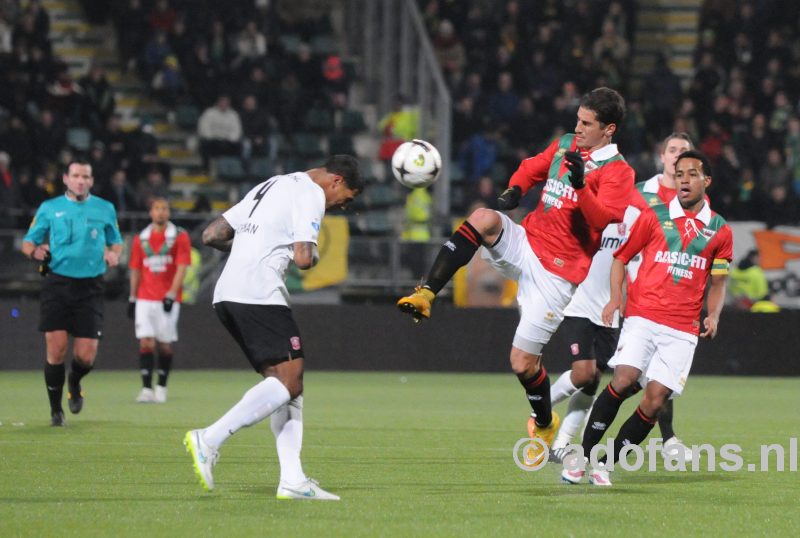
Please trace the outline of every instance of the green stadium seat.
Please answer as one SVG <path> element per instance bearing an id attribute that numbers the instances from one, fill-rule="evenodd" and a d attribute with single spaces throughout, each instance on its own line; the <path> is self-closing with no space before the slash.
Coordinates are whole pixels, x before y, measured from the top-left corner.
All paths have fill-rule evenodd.
<path id="1" fill-rule="evenodd" d="M 333 130 L 334 124 L 333 115 L 331 111 L 323 108 L 312 108 L 307 111 L 304 120 L 305 128 L 313 132 L 329 132 Z"/>
<path id="2" fill-rule="evenodd" d="M 341 128 L 344 133 L 354 133 L 363 131 L 367 128 L 362 113 L 357 110 L 345 110 L 342 115 L 341 122 Z"/>
<path id="3" fill-rule="evenodd" d="M 340 133 L 335 133 L 330 135 L 328 139 L 329 143 L 329 152 L 331 155 L 340 154 L 355 155 L 355 150 L 352 139 L 349 135 Z"/>
<path id="4" fill-rule="evenodd" d="M 310 158 L 321 157 L 323 153 L 321 146 L 321 138 L 319 135 L 312 133 L 296 133 L 293 138 L 294 148 L 296 155 L 303 158 Z"/>
<path id="5" fill-rule="evenodd" d="M 200 114 L 198 108 L 190 104 L 181 104 L 176 107 L 175 112 L 175 121 L 178 126 L 183 129 L 192 131 L 196 130 L 197 124 Z"/>
<path id="6" fill-rule="evenodd" d="M 88 151 L 91 145 L 92 139 L 91 133 L 88 129 L 81 127 L 73 127 L 68 129 L 66 137 L 68 145 L 75 150 L 83 152 Z"/>
<path id="7" fill-rule="evenodd" d="M 273 175 L 273 166 L 271 160 L 265 157 L 253 158 L 249 164 L 249 174 L 255 179 L 259 181 L 264 181 Z"/>
<path id="8" fill-rule="evenodd" d="M 241 160 L 237 157 L 230 157 L 226 156 L 213 159 L 212 166 L 216 173 L 217 178 L 222 181 L 231 182 L 237 182 L 243 180 L 246 176 L 246 174 Z"/>

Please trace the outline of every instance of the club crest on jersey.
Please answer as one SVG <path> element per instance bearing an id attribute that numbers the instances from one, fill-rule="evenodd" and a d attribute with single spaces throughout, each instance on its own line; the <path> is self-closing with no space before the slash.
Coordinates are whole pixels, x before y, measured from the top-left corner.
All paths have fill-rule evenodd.
<path id="1" fill-rule="evenodd" d="M 296 351 L 300 350 L 301 346 L 300 336 L 294 336 L 290 338 L 290 343 L 293 350 Z"/>
<path id="2" fill-rule="evenodd" d="M 617 229 L 618 235 L 623 236 L 625 235 L 627 227 L 626 223 L 622 222 L 623 223 L 617 223 Z"/>
<path id="3" fill-rule="evenodd" d="M 708 242 L 712 239 L 716 232 L 712 229 L 708 228 L 704 228 L 700 233 Z"/>
<path id="4" fill-rule="evenodd" d="M 589 172 L 595 170 L 600 167 L 599 166 L 599 165 L 593 161 L 590 160 L 585 163 L 584 168 L 585 172 Z"/>

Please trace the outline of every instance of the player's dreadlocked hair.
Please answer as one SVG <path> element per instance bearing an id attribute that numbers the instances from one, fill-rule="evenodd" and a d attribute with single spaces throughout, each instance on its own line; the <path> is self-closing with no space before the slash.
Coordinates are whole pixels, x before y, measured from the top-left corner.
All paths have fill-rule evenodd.
<path id="1" fill-rule="evenodd" d="M 358 159 L 350 155 L 339 154 L 330 156 L 325 163 L 324 166 L 329 173 L 340 175 L 344 178 L 345 182 L 349 188 L 362 193 L 365 186 L 361 176 Z"/>
<path id="2" fill-rule="evenodd" d="M 606 87 L 601 87 L 593 90 L 583 96 L 580 101 L 580 106 L 589 110 L 595 112 L 598 121 L 605 125 L 615 124 L 619 128 L 626 112 L 624 98 L 616 91 Z"/>

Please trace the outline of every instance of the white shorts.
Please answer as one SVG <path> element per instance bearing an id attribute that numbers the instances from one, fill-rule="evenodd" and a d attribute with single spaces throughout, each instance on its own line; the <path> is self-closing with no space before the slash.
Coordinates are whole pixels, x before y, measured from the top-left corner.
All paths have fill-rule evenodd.
<path id="1" fill-rule="evenodd" d="M 135 313 L 135 335 L 137 339 L 148 338 L 155 338 L 158 342 L 167 343 L 171 343 L 178 340 L 177 327 L 181 303 L 175 302 L 169 314 L 163 310 L 163 305 L 161 301 L 143 300 L 139 298 L 136 302 Z"/>
<path id="2" fill-rule="evenodd" d="M 625 365 L 634 367 L 642 371 L 644 382 L 654 380 L 672 390 L 675 395 L 680 395 L 684 388 L 692 365 L 694 352 L 697 345 L 698 337 L 692 334 L 665 326 L 641 317 L 634 316 L 625 319 L 615 354 L 609 362 L 609 366 Z"/>
<path id="3" fill-rule="evenodd" d="M 520 321 L 515 334 L 513 345 L 529 353 L 540 355 L 542 348 L 550 339 L 563 319 L 563 313 L 576 289 L 575 285 L 545 269 L 529 244 L 525 229 L 511 220 L 507 215 L 497 212 L 503 222 L 503 232 L 499 242 L 492 247 L 486 249 L 482 256 L 503 275 L 518 282 L 517 299 L 520 311 Z"/>

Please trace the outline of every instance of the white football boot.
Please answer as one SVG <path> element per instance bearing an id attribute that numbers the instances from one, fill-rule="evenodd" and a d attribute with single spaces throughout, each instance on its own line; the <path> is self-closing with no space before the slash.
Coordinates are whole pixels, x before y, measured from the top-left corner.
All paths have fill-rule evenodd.
<path id="1" fill-rule="evenodd" d="M 306 481 L 297 485 L 279 484 L 276 495 L 276 499 L 322 500 L 332 500 L 339 501 L 340 497 L 322 489 L 316 480 L 309 478 Z"/>

